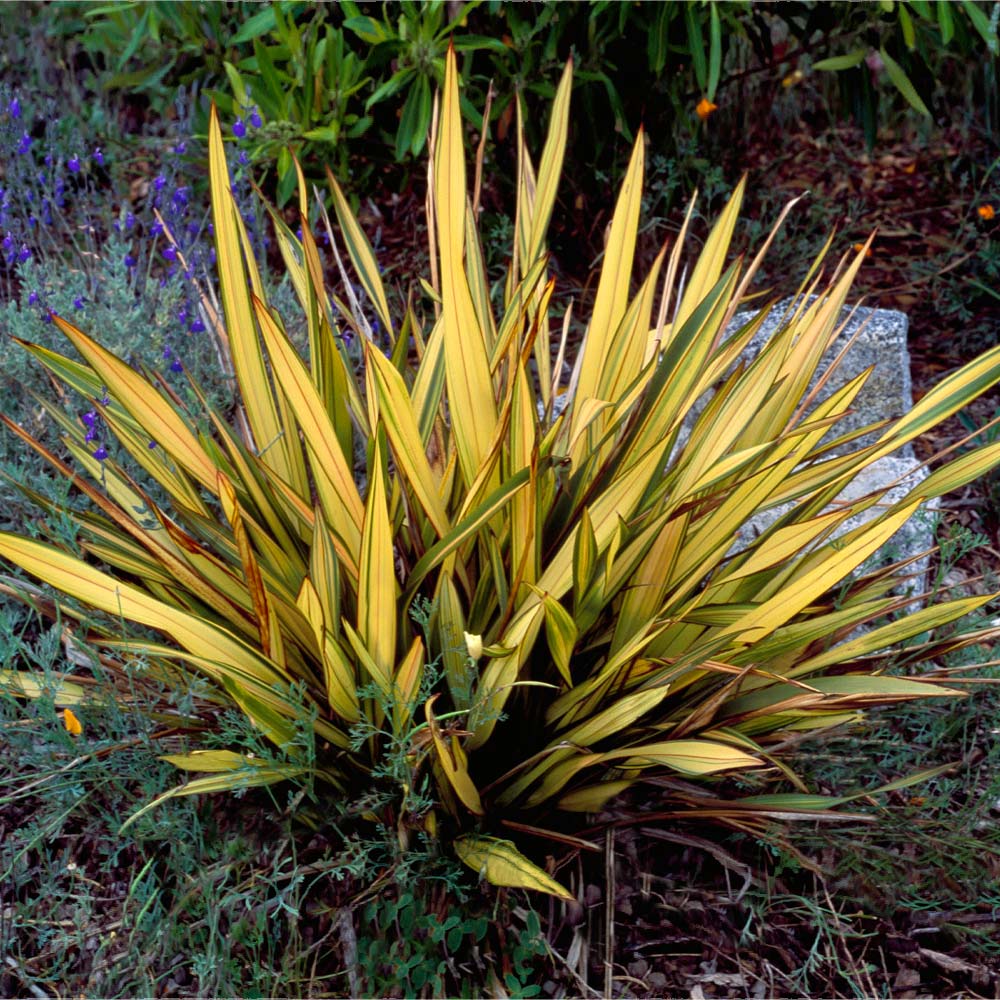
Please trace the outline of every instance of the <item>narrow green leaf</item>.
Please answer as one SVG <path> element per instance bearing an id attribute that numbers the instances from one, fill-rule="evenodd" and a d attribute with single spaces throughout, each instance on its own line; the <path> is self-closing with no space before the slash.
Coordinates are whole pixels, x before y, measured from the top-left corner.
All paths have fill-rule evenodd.
<path id="1" fill-rule="evenodd" d="M 884 46 L 880 48 L 881 57 L 891 80 L 910 105 L 917 111 L 930 118 L 930 112 L 902 68 L 887 52 Z"/>
<path id="2" fill-rule="evenodd" d="M 864 61 L 866 54 L 866 49 L 858 49 L 843 55 L 820 60 L 812 64 L 812 69 L 820 71 L 840 71 L 856 67 Z"/>

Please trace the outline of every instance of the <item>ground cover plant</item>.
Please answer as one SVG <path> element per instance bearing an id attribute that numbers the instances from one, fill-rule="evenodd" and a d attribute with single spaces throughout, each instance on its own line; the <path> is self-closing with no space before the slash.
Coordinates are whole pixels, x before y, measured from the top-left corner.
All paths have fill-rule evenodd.
<path id="1" fill-rule="evenodd" d="M 227 723 L 224 726 L 220 725 L 216 733 L 207 735 L 210 740 L 216 737 L 221 737 L 220 742 L 216 745 L 229 747 L 238 746 L 245 752 L 254 754 L 253 759 L 261 758 L 266 759 L 273 758 L 275 751 L 273 747 L 269 750 L 266 743 L 262 745 L 258 745 L 259 733 L 254 730 L 252 726 L 248 727 L 245 723 L 242 729 L 238 728 L 234 730 L 229 728 L 229 722 L 230 718 L 236 719 L 238 715 L 232 717 L 223 713 Z M 413 920 L 417 920 L 418 925 L 421 918 L 413 915 L 421 912 L 420 907 L 411 905 L 409 906 L 403 905 L 397 910 L 392 910 L 391 904 L 391 899 L 381 914 L 372 913 L 370 917 L 380 923 L 387 928 L 400 926 L 408 930 L 412 930 L 413 925 Z M 530 835 L 522 831 L 517 831 L 515 835 L 523 839 L 524 849 L 530 853 L 533 858 L 539 860 L 543 857 L 545 853 L 551 852 L 552 848 L 551 843 L 547 846 L 543 846 L 541 851 L 538 850 L 539 844 L 544 844 L 544 842 L 528 839 Z M 102 718 L 102 708 L 96 704 L 92 706 L 80 708 L 78 705 L 77 711 L 87 725 L 89 732 L 93 725 L 97 724 Z M 417 304 L 415 311 L 419 318 L 423 318 L 426 325 L 429 326 L 431 321 L 427 318 L 433 314 L 434 308 L 434 295 L 428 294 L 427 298 Z M 399 829 L 389 829 L 390 836 L 387 842 L 383 842 L 383 846 L 378 849 L 389 853 L 383 855 L 382 860 L 384 864 L 386 858 L 395 856 L 399 856 L 398 848 L 393 845 L 394 840 L 398 845 Z M 94 399 L 87 399 L 79 409 L 82 413 L 90 413 L 93 409 L 93 412 L 99 414 L 103 412 L 99 407 L 101 397 Z M 148 821 L 153 822 L 157 814 L 156 809 L 137 820 L 134 826 L 124 832 L 127 837 L 133 829 L 140 828 L 142 824 Z M 459 936 L 464 940 L 472 940 L 476 937 L 477 930 L 471 921 L 467 929 L 463 929 L 463 934 Z M 356 467 L 359 472 L 363 467 L 366 478 L 368 474 L 367 466 L 367 462 L 358 452 L 357 459 L 358 463 Z M 162 809 L 172 809 L 175 805 L 184 803 L 184 799 L 175 799 L 163 803 L 159 808 Z M 172 704 L 168 695 L 159 706 L 169 712 L 176 711 Z M 308 806 L 304 810 L 302 805 L 308 802 L 308 796 L 306 796 L 298 803 L 298 810 L 300 814 L 309 814 Z M 123 634 L 120 621 L 110 627 L 118 637 Z M 71 529 L 67 537 L 67 544 L 72 545 L 76 537 L 76 531 Z M 109 627 L 106 621 L 102 622 L 98 621 L 94 626 L 95 630 L 100 631 Z M 461 654 L 463 645 L 468 650 L 468 646 L 463 639 L 459 640 L 456 636 L 455 643 L 459 648 Z M 377 992 L 379 988 L 371 983 L 379 983 L 379 979 L 369 981 L 368 989 Z M 87 433 L 83 433 L 85 428 L 89 429 L 89 425 L 76 423 L 85 440 Z M 416 838 L 411 837 L 411 844 L 415 842 L 419 844 L 421 840 L 421 831 L 417 830 Z M 290 325 L 291 319 L 287 311 L 288 310 L 282 309 L 281 314 Z M 383 976 L 388 974 L 388 970 L 374 970 L 373 974 L 377 976 Z M 162 791 L 162 787 L 148 789 L 148 794 L 152 795 Z M 462 739 L 462 735 L 456 732 L 447 734 L 449 739 L 453 738 Z M 276 790 L 280 796 L 284 797 L 284 790 L 282 786 L 277 786 Z M 183 391 L 183 382 L 180 378 L 173 385 L 181 387 L 179 391 Z M 85 677 L 87 672 L 84 667 L 77 672 L 80 677 Z M 442 824 L 455 824 L 456 820 L 449 820 L 446 816 Z M 108 434 L 108 438 L 112 443 L 111 455 L 116 456 L 113 445 L 113 438 Z M 372 878 L 377 880 L 377 866 L 372 871 Z M 354 355 L 348 355 L 352 364 L 356 363 L 357 359 Z M 27 975 L 31 973 L 30 965 L 27 969 L 21 970 Z M 50 722 L 55 722 L 57 717 L 53 715 L 49 715 Z M 883 776 L 883 780 L 890 780 L 891 773 Z M 389 347 L 389 343 L 383 339 L 382 344 L 383 347 Z M 73 419 L 78 421 L 79 414 L 74 411 Z M 221 940 L 221 936 L 218 936 L 214 939 L 218 945 Z M 69 743 L 72 739 L 69 735 L 63 738 Z M 179 984 L 172 988 L 180 988 L 183 992 L 183 985 Z M 473 639 L 473 648 L 475 648 L 474 634 L 470 633 Z M 541 637 L 539 640 L 539 647 L 543 646 Z M 398 775 L 390 775 L 391 779 L 396 779 Z M 279 799 L 279 803 L 283 806 L 287 804 Z M 199 708 L 199 712 L 205 711 L 203 706 Z M 198 739 L 203 739 L 206 734 L 202 734 Z M 279 763 L 288 763 L 283 758 Z M 373 954 L 377 954 L 378 950 L 376 946 Z M 366 824 L 359 824 L 363 830 Z M 207 964 L 203 967 L 207 970 L 210 966 Z M 470 766 L 475 767 L 473 754 L 473 762 Z M 95 442 L 93 441 L 90 444 L 92 449 Z M 234 899 L 234 896 L 224 897 L 230 899 Z M 169 370 L 169 364 L 163 367 Z M 574 881 L 570 881 L 570 885 L 575 885 Z M 371 843 L 370 839 L 366 838 L 366 842 Z M 261 855 L 262 862 L 266 855 Z M 295 987 L 291 987 L 290 991 L 294 991 Z M 369 318 L 371 314 L 369 308 L 368 314 Z M 113 670 L 110 676 L 115 676 Z M 206 979 L 201 982 L 211 982 Z M 180 375 L 176 371 L 173 375 Z M 254 793 L 250 792 L 245 794 L 251 795 Z M 355 345 L 357 342 L 357 337 L 355 337 Z M 453 872 L 450 877 L 455 877 Z M 432 641 L 436 641 L 440 643 L 440 639 Z M 95 467 L 99 472 L 99 467 Z M 420 623 L 415 623 L 420 627 Z M 507 835 L 506 830 L 503 835 Z M 230 980 L 231 983 L 236 980 Z M 51 706 L 47 710 L 51 710 Z M 155 752 L 151 750 L 151 754 Z M 563 829 L 563 833 L 567 832 Z M 301 832 L 297 835 L 301 836 Z M 377 695 L 374 700 L 377 700 Z"/>

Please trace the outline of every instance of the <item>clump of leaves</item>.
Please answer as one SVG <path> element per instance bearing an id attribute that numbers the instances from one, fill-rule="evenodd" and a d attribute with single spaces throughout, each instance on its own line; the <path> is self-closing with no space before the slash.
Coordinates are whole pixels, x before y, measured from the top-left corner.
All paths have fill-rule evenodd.
<path id="1" fill-rule="evenodd" d="M 715 776 L 781 766 L 780 747 L 793 735 L 841 724 L 870 706 L 958 694 L 918 664 L 972 639 L 952 638 L 907 649 L 911 677 L 886 674 L 896 645 L 973 611 L 989 598 L 950 600 L 892 620 L 913 598 L 893 596 L 903 567 L 858 570 L 928 500 L 983 474 L 1000 462 L 1000 443 L 945 463 L 897 503 L 877 492 L 841 505 L 833 502 L 863 468 L 900 448 L 1000 380 L 1000 347 L 946 378 L 891 426 L 837 433 L 866 375 L 823 397 L 806 389 L 837 332 L 841 311 L 866 248 L 840 264 L 827 285 L 814 267 L 778 331 L 751 364 L 738 362 L 765 313 L 731 333 L 729 325 L 771 240 L 748 268 L 726 259 L 744 188 L 740 184 L 682 282 L 683 237 L 661 252 L 633 292 L 632 273 L 642 194 L 644 144 L 638 140 L 617 201 L 591 315 L 567 381 L 569 313 L 555 325 L 545 245 L 568 131 L 571 67 L 563 75 L 538 169 L 520 139 L 513 248 L 499 315 L 494 315 L 468 191 L 455 57 L 450 52 L 434 135 L 428 223 L 433 250 L 426 322 L 413 306 L 394 316 L 371 249 L 332 176 L 331 188 L 343 238 L 367 301 L 327 290 L 301 184 L 302 239 L 273 214 L 279 246 L 308 323 L 309 360 L 300 357 L 266 296 L 230 186 L 217 114 L 209 134 L 213 214 L 223 314 L 208 313 L 233 362 L 242 408 L 232 426 L 191 382 L 197 405 L 119 359 L 63 317 L 53 318 L 83 360 L 25 344 L 51 372 L 100 408 L 110 447 L 93 454 L 80 423 L 51 405 L 73 466 L 6 421 L 94 504 L 75 518 L 82 557 L 59 546 L 2 533 L 0 554 L 79 602 L 162 634 L 169 642 L 121 637 L 120 629 L 91 624 L 85 637 L 123 677 L 140 655 L 163 684 L 199 687 L 203 710 L 170 719 L 194 739 L 223 706 L 237 707 L 280 752 L 264 757 L 241 745 L 171 753 L 165 759 L 199 776 L 171 795 L 301 781 L 321 799 L 360 801 L 358 820 L 378 823 L 405 848 L 415 836 L 439 845 L 498 885 L 526 886 L 566 898 L 567 890 L 507 839 L 512 831 L 568 826 L 631 786 L 655 778 L 666 817 L 690 813 L 747 827 L 779 813 L 822 815 L 838 801 L 804 793 L 724 798 Z M 740 527 L 771 507 L 782 513 L 757 539 L 740 541 Z M 70 707 L 86 696 L 70 671 L 49 692 Z M 38 691 L 31 675 L 8 670 L 2 681 L 17 694 Z M 340 334 L 349 329 L 363 340 L 363 365 L 356 369 Z M 366 307 L 390 338 L 388 355 L 376 346 Z M 170 498 L 155 503 L 135 467 Z M 355 445 L 364 457 L 363 488 L 354 477 Z M 838 534 L 845 520 L 867 510 L 870 519 Z M 413 608 L 432 609 L 422 628 Z"/>

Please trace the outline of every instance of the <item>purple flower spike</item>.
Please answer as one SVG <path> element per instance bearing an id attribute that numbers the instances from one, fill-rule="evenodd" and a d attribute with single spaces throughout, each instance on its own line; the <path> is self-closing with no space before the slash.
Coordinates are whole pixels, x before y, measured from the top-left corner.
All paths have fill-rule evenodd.
<path id="1" fill-rule="evenodd" d="M 189 326 L 189 331 L 192 333 L 203 333 L 206 329 L 205 325 L 200 318 L 195 318 Z"/>
<path id="2" fill-rule="evenodd" d="M 245 151 L 241 150 L 237 159 L 240 165 L 248 165 L 250 161 L 249 157 Z"/>
<path id="3" fill-rule="evenodd" d="M 154 180 L 154 189 L 158 192 L 162 190 L 165 186 L 167 182 L 166 178 L 163 174 L 159 174 Z"/>
<path id="4" fill-rule="evenodd" d="M 171 362 L 170 369 L 173 372 L 178 373 L 183 371 L 183 366 L 180 360 L 176 359 Z"/>
<path id="5" fill-rule="evenodd" d="M 94 428 L 97 418 L 96 411 L 92 410 L 82 414 L 81 421 L 89 428 Z"/>
<path id="6" fill-rule="evenodd" d="M 75 309 L 79 310 L 83 309 L 85 304 L 85 300 L 83 296 L 77 296 L 73 301 L 73 305 Z"/>
<path id="7" fill-rule="evenodd" d="M 103 461 L 108 458 L 108 453 L 106 448 L 102 445 L 93 452 L 93 457 L 99 461 Z"/>
<path id="8" fill-rule="evenodd" d="M 26 132 L 24 132 L 17 147 L 17 153 L 22 155 L 27 153 L 29 151 L 32 141 L 30 135 Z"/>
<path id="9" fill-rule="evenodd" d="M 25 263 L 31 256 L 31 251 L 26 244 L 22 244 L 21 248 L 18 253 L 17 258 L 18 263 Z"/>
<path id="10" fill-rule="evenodd" d="M 256 106 L 254 106 L 248 118 L 250 124 L 253 128 L 257 129 L 262 126 L 262 119 Z"/>
<path id="11" fill-rule="evenodd" d="M 136 258 L 130 254 L 126 254 L 124 258 L 124 263 L 126 268 L 130 269 L 135 267 L 137 263 Z"/>
<path id="12" fill-rule="evenodd" d="M 125 226 L 128 231 L 135 225 L 136 219 L 135 215 L 130 211 L 126 213 L 125 220 Z"/>
<path id="13" fill-rule="evenodd" d="M 19 119 L 21 116 L 21 107 L 18 98 L 14 97 L 9 101 L 7 108 L 8 112 L 13 119 Z"/>
<path id="14" fill-rule="evenodd" d="M 184 155 L 186 151 L 186 142 L 180 141 L 174 148 L 174 153 L 177 155 Z"/>
<path id="15" fill-rule="evenodd" d="M 232 127 L 233 135 L 240 140 L 246 136 L 246 126 L 242 118 L 237 118 Z"/>
<path id="16" fill-rule="evenodd" d="M 0 245 L 4 251 L 9 252 L 13 250 L 14 242 L 14 238 L 11 232 L 8 231 Z"/>
<path id="17" fill-rule="evenodd" d="M 93 150 L 92 157 L 93 161 L 99 166 L 104 166 L 104 157 L 101 149 L 98 147 Z"/>
<path id="18" fill-rule="evenodd" d="M 172 261 L 176 260 L 177 256 L 177 252 L 175 248 L 171 246 L 166 246 L 162 252 L 162 256 L 166 259 Z"/>
<path id="19" fill-rule="evenodd" d="M 28 300 L 28 305 L 36 305 L 40 301 L 40 297 L 36 291 L 32 291 L 29 295 Z"/>
<path id="20" fill-rule="evenodd" d="M 150 235 L 155 237 L 163 232 L 163 225 L 159 221 L 155 221 L 150 229 Z"/>
<path id="21" fill-rule="evenodd" d="M 149 441 L 147 447 L 151 450 L 156 448 L 158 443 L 154 440 L 150 440 L 152 441 Z"/>
<path id="22" fill-rule="evenodd" d="M 71 173 L 78 173 L 80 170 L 80 161 L 79 156 L 75 155 L 69 159 L 67 166 Z"/>

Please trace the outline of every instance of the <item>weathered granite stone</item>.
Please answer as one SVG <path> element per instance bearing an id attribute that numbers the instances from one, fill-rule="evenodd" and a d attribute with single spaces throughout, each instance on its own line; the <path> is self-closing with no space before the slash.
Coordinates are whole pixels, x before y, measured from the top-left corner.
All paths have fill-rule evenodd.
<path id="1" fill-rule="evenodd" d="M 906 340 L 908 321 L 906 315 L 895 311 L 859 308 L 842 312 L 841 321 L 846 323 L 813 380 L 813 385 L 863 324 L 863 328 L 820 394 L 821 400 L 872 365 L 873 371 L 855 400 L 853 411 L 836 424 L 832 437 L 886 418 L 896 420 L 913 406 L 909 356 Z M 835 504 L 846 503 L 893 484 L 883 502 L 847 520 L 836 533 L 843 534 L 876 516 L 889 505 L 903 498 L 929 474 L 916 458 L 911 443 L 870 465 L 840 495 Z M 938 504 L 935 499 L 898 531 L 876 557 L 881 565 L 915 556 L 933 547 Z M 744 360 L 751 361 L 780 325 L 792 303 L 789 299 L 774 308 L 744 353 Z M 738 547 L 749 544 L 789 508 L 785 506 L 758 514 L 739 532 Z M 915 562 L 909 572 L 915 575 L 905 591 L 916 594 L 924 591 L 929 561 L 926 557 Z M 737 314 L 729 331 L 733 332 L 754 317 L 755 312 Z M 851 451 L 871 443 L 880 435 L 868 434 L 847 446 Z"/>
<path id="2" fill-rule="evenodd" d="M 853 310 L 845 308 L 839 319 L 845 324 L 809 387 L 815 384 L 856 333 L 857 337 L 820 396 L 825 398 L 872 365 L 874 369 L 854 402 L 854 411 L 838 421 L 834 434 L 839 435 L 882 419 L 898 419 L 913 406 L 912 385 L 907 344 L 908 318 L 902 312 L 858 307 Z M 745 361 L 751 360 L 776 331 L 791 308 L 794 300 L 788 299 L 774 307 L 742 355 Z M 755 310 L 736 314 L 726 333 L 732 333 L 755 317 Z M 850 445 L 851 450 L 871 444 L 879 434 L 868 434 Z M 913 457 L 912 445 L 906 445 L 899 453 Z"/>

